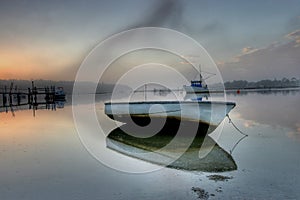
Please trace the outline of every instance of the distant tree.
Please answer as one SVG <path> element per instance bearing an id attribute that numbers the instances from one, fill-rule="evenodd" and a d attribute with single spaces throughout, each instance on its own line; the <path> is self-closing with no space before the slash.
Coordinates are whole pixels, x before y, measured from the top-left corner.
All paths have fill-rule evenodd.
<path id="1" fill-rule="evenodd" d="M 289 79 L 288 79 L 284 77 L 283 79 L 282 77 L 282 87 L 288 87 L 290 82 Z"/>

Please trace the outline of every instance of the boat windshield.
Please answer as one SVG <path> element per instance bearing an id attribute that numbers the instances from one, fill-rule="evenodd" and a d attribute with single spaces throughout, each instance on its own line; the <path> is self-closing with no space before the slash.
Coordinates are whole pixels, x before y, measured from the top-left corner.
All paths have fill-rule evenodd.
<path id="1" fill-rule="evenodd" d="M 201 81 L 191 81 L 191 86 L 198 87 L 202 87 L 202 85 Z"/>

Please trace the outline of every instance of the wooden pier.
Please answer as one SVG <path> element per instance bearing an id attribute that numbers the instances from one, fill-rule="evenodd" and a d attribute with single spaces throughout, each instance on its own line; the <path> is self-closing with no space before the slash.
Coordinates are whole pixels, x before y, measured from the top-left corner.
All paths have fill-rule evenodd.
<path id="1" fill-rule="evenodd" d="M 18 89 L 17 87 L 13 88 L 13 84 L 12 82 L 9 89 L 6 85 L 0 92 L 0 97 L 2 100 L 0 107 L 1 108 L 6 108 L 6 112 L 7 111 L 9 107 L 29 105 L 29 109 L 37 109 L 38 104 L 39 105 L 45 105 L 45 109 L 46 108 L 50 109 L 53 104 L 58 101 L 65 101 L 65 94 L 59 94 L 61 95 L 56 94 L 56 87 L 54 86 L 39 88 L 35 86 L 33 81 L 32 80 L 31 88 L 23 89 Z"/>

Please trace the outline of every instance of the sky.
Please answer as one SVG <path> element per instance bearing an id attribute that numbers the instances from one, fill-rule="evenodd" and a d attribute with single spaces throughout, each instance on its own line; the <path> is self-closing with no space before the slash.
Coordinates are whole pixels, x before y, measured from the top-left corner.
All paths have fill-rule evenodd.
<path id="1" fill-rule="evenodd" d="M 91 50 L 100 42 L 112 35 L 128 29 L 140 27 L 164 27 L 179 31 L 193 38 L 205 48 L 219 68 L 224 80 L 235 80 L 239 79 L 252 80 L 300 77 L 300 0 L 271 0 L 261 1 L 257 0 L 247 1 L 234 0 L 224 1 L 212 0 L 208 1 L 198 0 L 158 0 L 82 1 L 78 0 L 68 1 L 39 1 L 35 0 L 27 1 L 1 0 L 0 5 L 0 79 L 34 79 L 73 80 L 81 63 Z"/>

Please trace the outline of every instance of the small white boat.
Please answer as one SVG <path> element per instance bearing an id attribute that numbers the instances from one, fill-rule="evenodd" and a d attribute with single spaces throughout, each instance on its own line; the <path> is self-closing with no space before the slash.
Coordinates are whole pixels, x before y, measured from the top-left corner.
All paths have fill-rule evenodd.
<path id="1" fill-rule="evenodd" d="M 63 87 L 58 87 L 55 91 L 54 96 L 55 100 L 65 100 L 66 96 L 66 95 L 64 91 Z"/>
<path id="2" fill-rule="evenodd" d="M 184 85 L 183 87 L 187 94 L 188 93 L 209 93 L 208 87 L 207 86 L 204 82 L 204 80 L 210 78 L 210 77 L 216 75 L 214 74 L 209 72 L 205 72 L 211 75 L 209 76 L 204 79 L 201 73 L 201 66 L 199 66 L 199 80 L 191 80 L 190 85 Z"/>
<path id="3" fill-rule="evenodd" d="M 142 120 L 146 118 L 161 118 L 174 119 L 178 121 L 185 121 L 201 123 L 214 126 L 218 126 L 223 120 L 230 111 L 237 105 L 233 102 L 204 101 L 141 101 L 139 102 L 105 102 L 105 114 L 109 117 L 115 120 L 126 123 L 128 119 L 135 119 L 135 121 Z"/>

